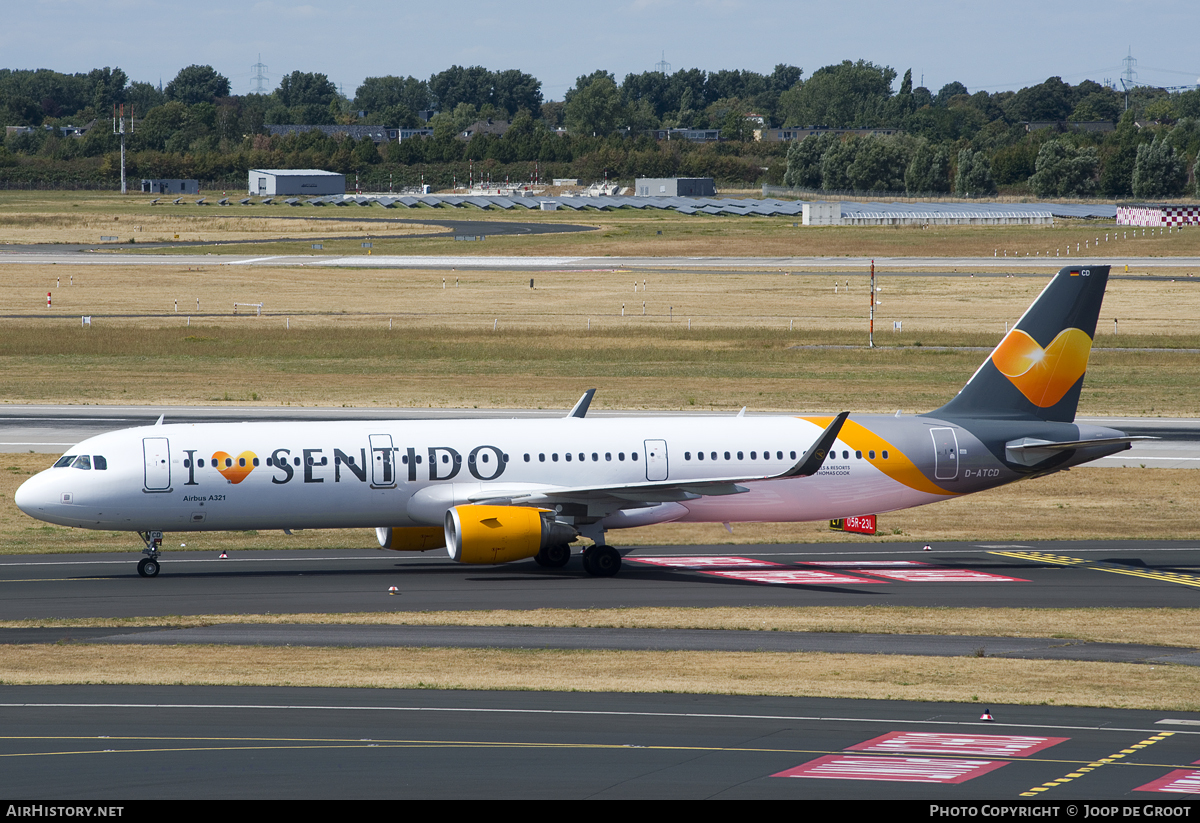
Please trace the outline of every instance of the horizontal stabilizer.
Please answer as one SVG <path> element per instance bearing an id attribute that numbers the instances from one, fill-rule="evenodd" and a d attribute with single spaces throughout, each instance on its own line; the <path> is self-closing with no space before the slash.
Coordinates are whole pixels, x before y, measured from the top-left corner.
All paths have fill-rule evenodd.
<path id="1" fill-rule="evenodd" d="M 1127 450 L 1133 442 L 1147 440 L 1156 440 L 1160 438 L 1148 436 L 1124 436 L 1118 437 L 1068 441 L 1049 441 L 1028 437 L 1010 441 L 1005 444 L 1006 459 L 1010 462 L 1028 466 L 1033 466 L 1063 451 L 1090 447 L 1119 445 L 1124 444 Z"/>

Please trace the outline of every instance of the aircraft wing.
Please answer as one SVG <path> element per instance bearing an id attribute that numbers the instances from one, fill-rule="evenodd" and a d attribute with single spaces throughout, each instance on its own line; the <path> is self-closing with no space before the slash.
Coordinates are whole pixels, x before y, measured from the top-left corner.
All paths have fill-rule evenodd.
<path id="1" fill-rule="evenodd" d="M 837 416 L 796 463 L 781 473 L 759 475 L 717 476 L 676 481 L 644 482 L 617 485 L 563 486 L 530 487 L 506 489 L 493 487 L 476 493 L 469 498 L 474 503 L 525 505 L 536 505 L 546 501 L 566 499 L 585 501 L 610 500 L 641 505 L 692 500 L 705 496 L 733 495 L 749 491 L 741 483 L 757 481 L 811 476 L 818 471 L 850 412 L 842 412 Z"/>

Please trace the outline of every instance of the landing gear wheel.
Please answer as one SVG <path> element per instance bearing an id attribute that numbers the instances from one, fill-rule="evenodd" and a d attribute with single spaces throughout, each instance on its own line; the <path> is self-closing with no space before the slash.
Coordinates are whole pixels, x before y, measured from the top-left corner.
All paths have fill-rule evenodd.
<path id="1" fill-rule="evenodd" d="M 539 565 L 548 568 L 561 568 L 569 562 L 571 557 L 571 551 L 569 545 L 565 544 L 555 544 L 543 548 L 534 558 Z"/>
<path id="2" fill-rule="evenodd" d="M 143 577 L 154 577 L 158 575 L 160 568 L 159 562 L 155 559 L 151 558 L 143 558 L 138 564 L 138 574 Z"/>
<path id="3" fill-rule="evenodd" d="M 611 546 L 603 545 L 590 548 L 584 554 L 584 565 L 585 571 L 592 576 L 605 577 L 613 576 L 619 572 L 622 562 L 621 554 Z"/>

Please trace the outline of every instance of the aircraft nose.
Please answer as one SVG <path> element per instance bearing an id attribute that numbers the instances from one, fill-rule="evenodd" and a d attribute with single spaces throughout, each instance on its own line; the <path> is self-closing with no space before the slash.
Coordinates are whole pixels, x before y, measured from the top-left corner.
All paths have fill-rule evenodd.
<path id="1" fill-rule="evenodd" d="M 26 514 L 36 518 L 39 510 L 44 510 L 49 505 L 53 503 L 52 492 L 47 483 L 47 478 L 40 474 L 25 481 L 16 491 L 14 495 L 14 502 L 19 509 Z"/>

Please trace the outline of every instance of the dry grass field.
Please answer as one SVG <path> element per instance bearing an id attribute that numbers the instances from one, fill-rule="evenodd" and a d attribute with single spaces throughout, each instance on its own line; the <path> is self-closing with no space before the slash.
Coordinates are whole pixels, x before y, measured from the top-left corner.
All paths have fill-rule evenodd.
<path id="1" fill-rule="evenodd" d="M 1033 661 L 970 657 L 939 658 L 876 655 L 740 652 L 641 652 L 468 649 L 348 649 L 187 646 L 0 645 L 0 683 L 33 685 L 67 683 L 173 685 L 177 684 L 327 687 L 760 694 L 977 703 L 985 705 L 1042 704 L 1190 711 L 1200 710 L 1200 671 L 1196 667 L 1062 661 Z"/>
<path id="2" fill-rule="evenodd" d="M 875 351 L 865 349 L 867 278 L 860 274 L 792 275 L 780 272 L 543 272 L 529 289 L 529 272 L 467 272 L 232 266 L 8 266 L 0 267 L 0 398 L 7 402 L 211 404 L 226 402 L 305 405 L 568 408 L 585 388 L 598 386 L 597 408 L 692 408 L 815 411 L 848 408 L 859 412 L 933 409 L 950 398 L 984 358 L 984 351 L 947 347 L 992 347 L 1045 285 L 1042 277 L 957 277 L 881 275 Z M 1200 405 L 1194 349 L 1200 342 L 1200 277 L 1173 280 L 1139 277 L 1111 280 L 1081 407 L 1083 414 L 1193 415 Z M 234 312 L 234 303 L 264 303 L 264 316 Z M 54 308 L 45 308 L 45 292 L 54 293 Z M 79 316 L 92 316 L 92 326 L 83 329 Z"/>

